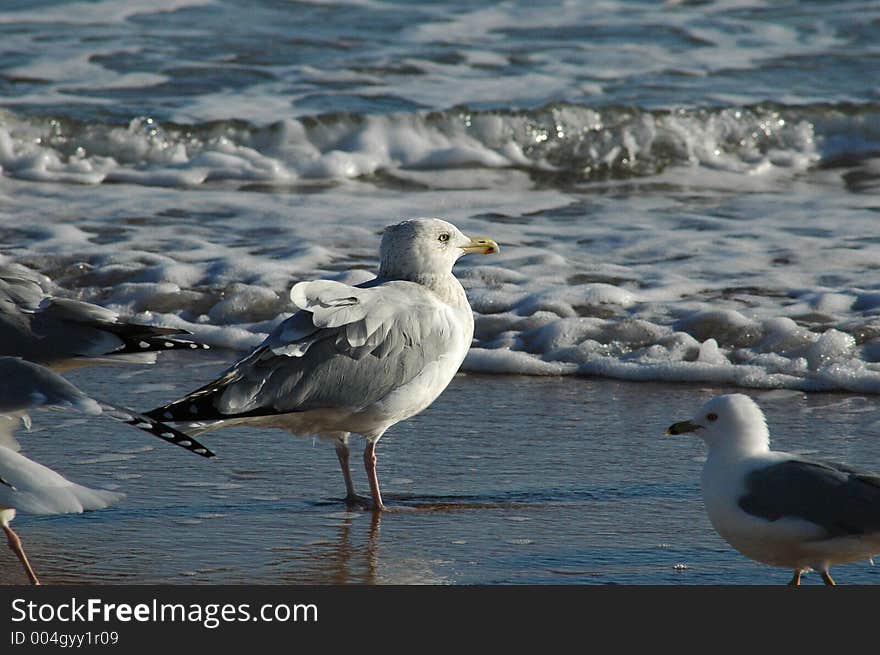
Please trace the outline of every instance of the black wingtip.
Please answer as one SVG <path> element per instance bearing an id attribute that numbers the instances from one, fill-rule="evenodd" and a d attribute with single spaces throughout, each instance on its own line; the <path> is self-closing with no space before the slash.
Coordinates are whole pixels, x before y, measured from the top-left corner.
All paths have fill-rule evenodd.
<path id="1" fill-rule="evenodd" d="M 216 456 L 215 453 L 191 436 L 163 423 L 154 420 L 142 415 L 133 415 L 131 419 L 123 422 L 149 433 L 165 441 L 186 449 L 205 458 L 212 458 Z"/>
<path id="2" fill-rule="evenodd" d="M 135 412 L 126 408 L 116 406 L 100 401 L 103 410 L 112 417 L 155 436 L 165 441 L 190 451 L 205 458 L 214 458 L 216 454 L 193 437 L 168 425 L 146 415 Z"/>
<path id="3" fill-rule="evenodd" d="M 175 338 L 167 337 L 142 337 L 138 338 L 126 339 L 122 348 L 112 354 L 127 354 L 139 352 L 146 352 L 172 350 L 209 350 L 211 346 L 203 343 Z"/>

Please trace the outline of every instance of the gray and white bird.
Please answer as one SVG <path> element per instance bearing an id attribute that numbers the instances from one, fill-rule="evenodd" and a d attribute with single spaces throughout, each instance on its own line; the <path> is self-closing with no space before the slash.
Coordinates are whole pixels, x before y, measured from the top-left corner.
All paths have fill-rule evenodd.
<path id="1" fill-rule="evenodd" d="M 331 280 L 300 282 L 291 289 L 290 298 L 299 311 L 279 325 L 255 350 L 232 365 L 218 378 L 181 399 L 144 414 L 157 420 L 182 422 L 193 433 L 242 424 L 281 428 L 297 435 L 316 435 L 334 442 L 344 478 L 349 503 L 359 502 L 349 470 L 349 437 L 352 432 L 366 437 L 364 460 L 374 509 L 384 509 L 376 471 L 375 445 L 389 427 L 426 409 L 450 383 L 465 357 L 472 341 L 474 320 L 463 288 L 452 272 L 455 261 L 466 253 L 499 253 L 498 245 L 491 239 L 466 237 L 453 224 L 437 219 L 412 219 L 386 228 L 381 241 L 378 277 L 355 287 Z"/>
<path id="2" fill-rule="evenodd" d="M 142 425 L 150 424 L 178 439 L 189 440 L 186 436 L 167 427 L 163 429 L 151 420 L 91 398 L 65 379 L 47 368 L 18 358 L 0 357 L 0 526 L 6 534 L 9 546 L 20 560 L 28 577 L 33 584 L 40 584 L 18 536 L 9 525 L 17 511 L 40 514 L 77 513 L 103 508 L 123 498 L 123 494 L 111 491 L 91 489 L 72 482 L 53 470 L 19 454 L 20 446 L 13 433 L 20 423 L 31 424 L 27 412 L 38 407 L 53 407 L 73 409 L 88 415 L 106 414 L 126 422 L 136 421 Z"/>
<path id="3" fill-rule="evenodd" d="M 751 398 L 741 393 L 715 397 L 701 407 L 694 418 L 671 425 L 666 433 L 672 435 L 692 433 L 708 444 L 708 455 L 702 473 L 702 495 L 710 521 L 721 537 L 742 554 L 759 562 L 794 570 L 790 585 L 800 585 L 801 574 L 812 569 L 820 572 L 825 584 L 835 584 L 828 569 L 835 564 L 869 559 L 880 552 L 880 476 L 844 465 L 771 450 L 769 433 L 763 412 Z"/>
<path id="4" fill-rule="evenodd" d="M 5 264 L 0 267 L 0 356 L 17 356 L 52 368 L 60 372 L 84 365 L 103 363 L 155 363 L 157 351 L 173 349 L 207 349 L 207 345 L 170 336 L 177 334 L 188 334 L 186 330 L 145 325 L 122 321 L 117 313 L 95 304 L 52 296 L 53 286 L 49 278 L 21 265 Z"/>

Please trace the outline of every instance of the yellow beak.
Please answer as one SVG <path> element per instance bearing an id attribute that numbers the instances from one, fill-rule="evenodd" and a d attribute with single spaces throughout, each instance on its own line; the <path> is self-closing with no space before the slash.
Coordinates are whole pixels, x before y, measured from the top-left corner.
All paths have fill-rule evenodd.
<path id="1" fill-rule="evenodd" d="M 470 239 L 470 242 L 461 248 L 466 254 L 475 253 L 488 255 L 489 254 L 496 254 L 500 253 L 500 249 L 497 243 L 493 239 L 482 237 L 475 237 Z"/>

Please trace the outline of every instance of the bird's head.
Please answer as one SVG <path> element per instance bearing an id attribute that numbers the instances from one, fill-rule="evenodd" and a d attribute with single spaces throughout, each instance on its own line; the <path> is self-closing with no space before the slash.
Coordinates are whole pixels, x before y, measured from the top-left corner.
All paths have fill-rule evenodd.
<path id="1" fill-rule="evenodd" d="M 416 218 L 385 227 L 380 248 L 380 276 L 395 279 L 413 279 L 428 275 L 442 275 L 450 273 L 456 260 L 464 254 L 474 253 L 487 254 L 498 253 L 500 249 L 494 240 L 482 237 L 468 237 L 451 223 L 435 218 Z"/>
<path id="2" fill-rule="evenodd" d="M 729 394 L 715 397 L 703 405 L 692 419 L 672 424 L 666 431 L 666 435 L 674 435 L 692 433 L 706 442 L 710 449 L 729 449 L 739 452 L 749 452 L 764 451 L 769 448 L 769 434 L 763 412 L 751 398 L 742 394 Z"/>

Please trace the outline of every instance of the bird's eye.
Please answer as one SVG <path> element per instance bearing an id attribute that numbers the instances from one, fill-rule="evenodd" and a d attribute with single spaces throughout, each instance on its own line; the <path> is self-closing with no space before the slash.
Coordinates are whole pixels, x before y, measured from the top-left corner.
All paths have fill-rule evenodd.
<path id="1" fill-rule="evenodd" d="M 718 419 L 718 415 L 714 413 L 709 413 L 706 418 L 710 421 L 715 421 Z"/>
<path id="2" fill-rule="evenodd" d="M 450 237 L 451 236 L 447 233 L 442 233 L 438 238 L 440 242 L 445 242 L 449 241 Z"/>

